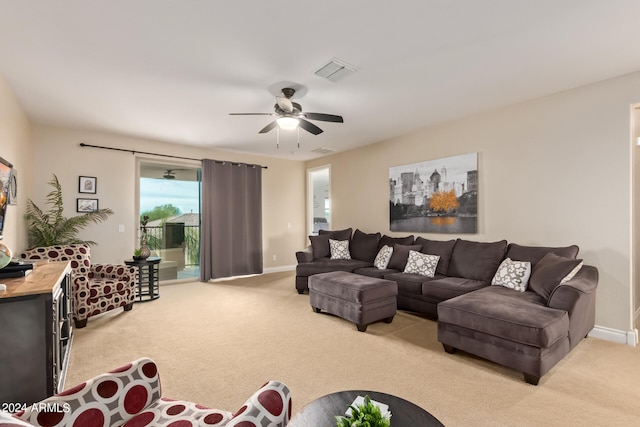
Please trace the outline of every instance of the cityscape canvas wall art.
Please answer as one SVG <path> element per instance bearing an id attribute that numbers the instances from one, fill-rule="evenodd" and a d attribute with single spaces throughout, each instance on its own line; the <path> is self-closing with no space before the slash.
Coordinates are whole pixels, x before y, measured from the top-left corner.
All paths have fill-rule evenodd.
<path id="1" fill-rule="evenodd" d="M 389 168 L 390 214 L 390 230 L 405 232 L 443 233 L 477 233 L 477 205 L 478 185 L 477 152 L 461 155 L 394 167 Z"/>

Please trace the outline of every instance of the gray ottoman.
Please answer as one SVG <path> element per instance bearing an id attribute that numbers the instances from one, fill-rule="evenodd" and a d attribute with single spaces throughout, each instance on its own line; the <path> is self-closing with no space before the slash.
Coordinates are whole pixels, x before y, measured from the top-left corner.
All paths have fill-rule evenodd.
<path id="1" fill-rule="evenodd" d="M 329 313 L 350 321 L 356 324 L 359 331 L 365 332 L 369 324 L 383 320 L 387 323 L 391 323 L 396 313 L 397 302 L 396 297 L 398 293 L 396 282 L 388 280 L 360 275 L 341 271 L 336 271 L 309 276 L 308 282 L 310 299 L 310 303 L 315 312 L 319 313 L 323 310 Z"/>

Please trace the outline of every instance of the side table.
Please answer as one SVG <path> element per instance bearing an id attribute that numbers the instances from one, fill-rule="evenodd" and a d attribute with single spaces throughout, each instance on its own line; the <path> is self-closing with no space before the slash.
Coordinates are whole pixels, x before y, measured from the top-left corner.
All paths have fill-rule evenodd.
<path id="1" fill-rule="evenodd" d="M 161 259 L 160 257 L 150 257 L 144 260 L 125 260 L 125 265 L 137 267 L 138 272 L 137 277 L 137 282 L 138 288 L 136 298 L 137 296 L 137 302 L 145 302 L 154 300 L 159 298 L 159 266 Z M 144 285 L 146 289 L 142 289 Z"/>
<path id="2" fill-rule="evenodd" d="M 388 405 L 391 412 L 391 427 L 443 427 L 442 423 L 430 413 L 411 402 L 396 396 L 380 392 L 360 390 L 349 390 L 334 393 L 321 397 L 305 405 L 291 420 L 287 427 L 335 427 L 336 423 L 335 416 L 344 414 L 347 409 L 357 396 L 364 396 L 368 395 L 371 399 Z"/>

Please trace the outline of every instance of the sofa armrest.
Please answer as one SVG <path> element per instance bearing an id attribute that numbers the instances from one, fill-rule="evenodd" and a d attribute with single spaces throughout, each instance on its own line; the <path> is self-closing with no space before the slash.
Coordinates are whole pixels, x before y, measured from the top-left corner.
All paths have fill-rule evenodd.
<path id="1" fill-rule="evenodd" d="M 102 279 L 111 279 L 128 283 L 135 281 L 135 267 L 117 264 L 92 264 L 89 273 L 89 278 Z"/>
<path id="2" fill-rule="evenodd" d="M 269 381 L 253 394 L 245 403 L 234 415 L 230 422 L 226 425 L 227 427 L 249 425 L 254 425 L 255 420 L 264 420 L 260 425 L 266 425 L 278 427 L 285 427 L 290 421 L 292 404 L 289 388 L 284 384 L 277 381 Z"/>
<path id="3" fill-rule="evenodd" d="M 313 254 L 311 245 L 308 246 L 308 247 L 301 251 L 297 251 L 296 254 L 296 258 L 298 263 L 302 263 L 311 262 L 313 259 Z"/>
<path id="4" fill-rule="evenodd" d="M 570 280 L 557 286 L 553 291 L 548 302 L 549 307 L 566 311 L 569 316 L 569 334 L 571 349 L 592 330 L 595 325 L 595 304 L 596 290 L 599 276 L 598 271 L 595 267 L 587 265 L 583 265 L 579 272 Z"/>

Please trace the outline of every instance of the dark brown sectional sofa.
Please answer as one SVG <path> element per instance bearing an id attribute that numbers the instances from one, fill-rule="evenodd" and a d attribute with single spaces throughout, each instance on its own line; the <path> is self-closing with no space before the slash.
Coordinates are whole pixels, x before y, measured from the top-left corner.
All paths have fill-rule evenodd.
<path id="1" fill-rule="evenodd" d="M 296 289 L 301 294 L 308 290 L 308 276 L 333 271 L 343 271 L 395 281 L 398 285 L 397 308 L 422 314 L 438 321 L 438 339 L 449 354 L 459 349 L 523 372 L 527 382 L 534 384 L 584 338 L 593 329 L 595 322 L 595 297 L 599 274 L 595 267 L 582 264 L 582 260 L 577 259 L 578 246 L 561 247 L 522 246 L 505 240 L 493 242 L 478 242 L 462 239 L 440 241 L 411 236 L 399 237 L 383 236 L 379 233 L 366 233 L 350 229 L 331 231 L 321 230 L 319 236 L 310 236 L 311 245 L 303 251 L 297 252 Z M 492 281 L 503 261 L 507 259 L 531 263 L 529 286 L 523 291 L 492 285 Z M 410 250 L 440 257 L 433 277 L 404 272 Z M 349 241 L 350 259 L 331 259 L 329 240 Z M 373 262 L 380 249 L 386 245 L 395 249 L 386 269 L 378 269 Z"/>

